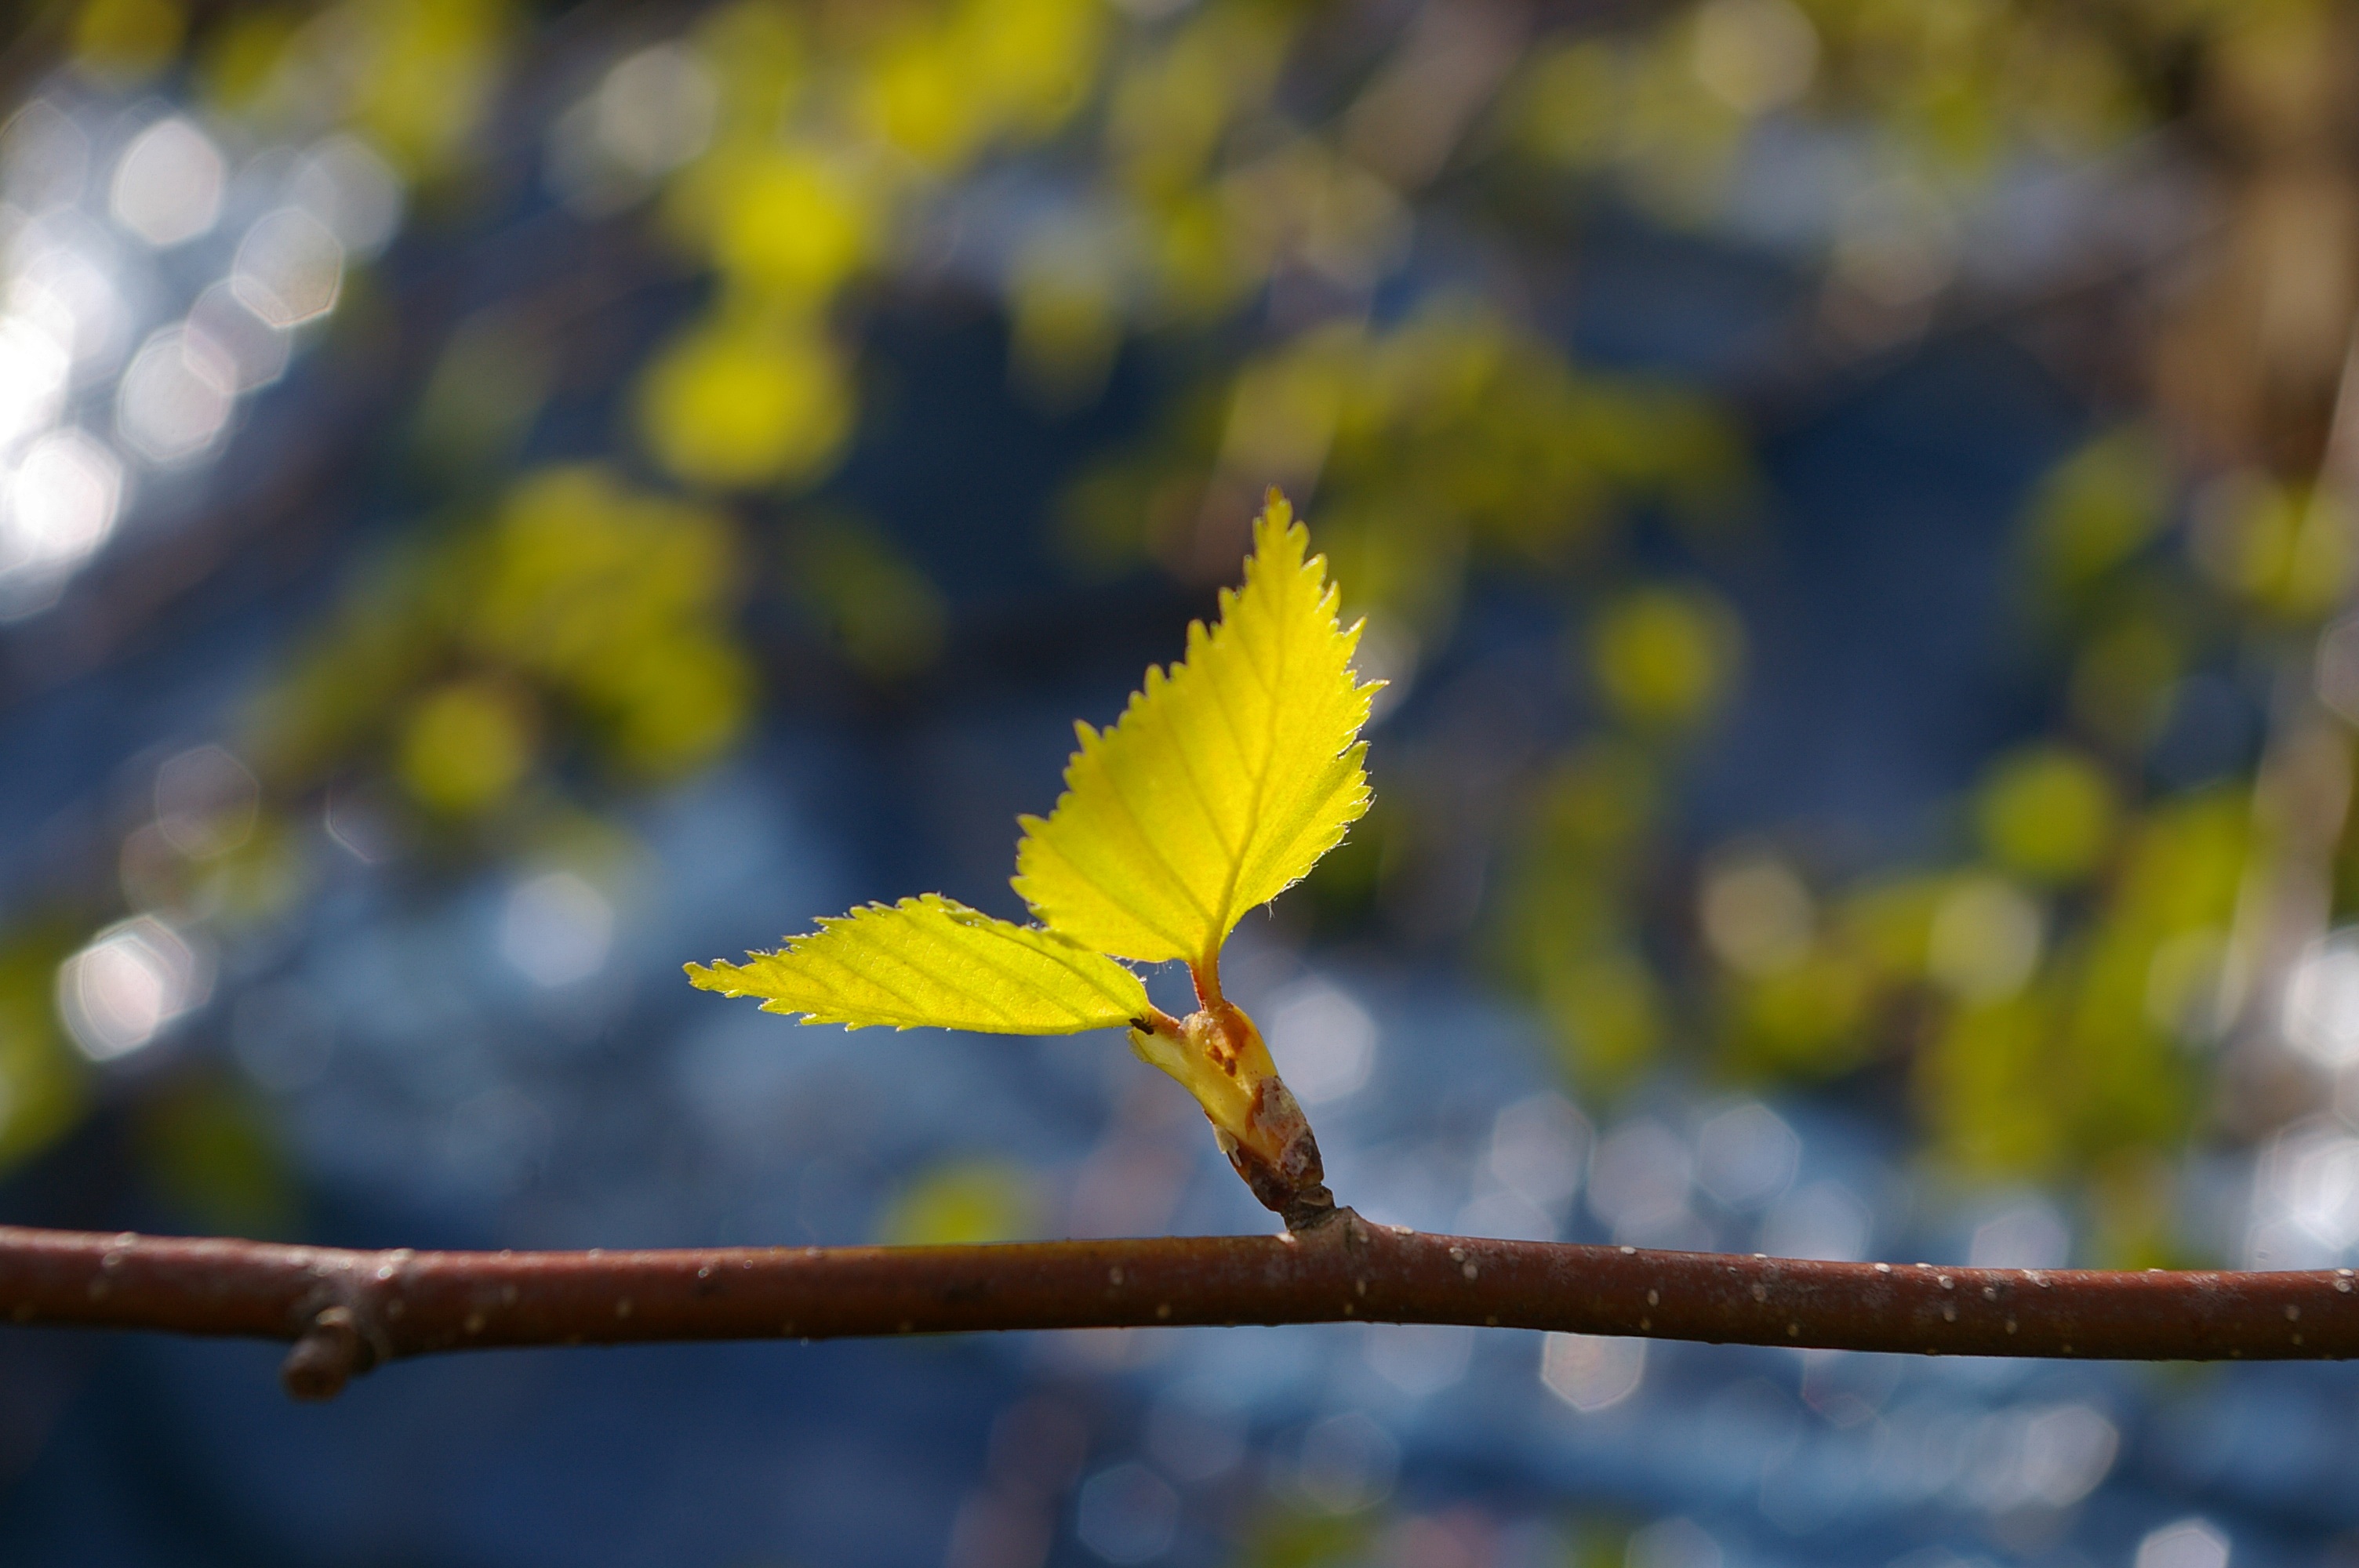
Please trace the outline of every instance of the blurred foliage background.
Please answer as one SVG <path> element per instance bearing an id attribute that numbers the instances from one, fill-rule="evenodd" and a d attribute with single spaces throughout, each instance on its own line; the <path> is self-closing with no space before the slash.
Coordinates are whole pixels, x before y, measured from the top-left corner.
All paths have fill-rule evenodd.
<path id="1" fill-rule="evenodd" d="M 663 5 L 491 0 L 40 0 L 0 51 L 0 1149 L 9 1218 L 425 1245 L 928 1239 L 1253 1224 L 1165 1107 L 1060 1049 L 720 1033 L 667 973 L 921 883 L 1013 914 L 997 874 L 1016 810 L 1046 806 L 1074 714 L 1102 721 L 1235 571 L 1260 493 L 1281 484 L 1308 514 L 1388 688 L 1372 754 L 1378 805 L 1353 839 L 1241 940 L 1278 1051 L 1369 1213 L 1474 1229 L 1852 1257 L 1902 1246 L 2002 1264 L 2322 1266 L 2359 1249 L 2359 839 L 2349 806 L 2358 696 L 2359 16 L 2314 0 L 1723 0 L 1617 6 L 1486 0 L 731 0 Z M 2323 1469 L 2354 1410 L 2270 1419 L 2288 1383 L 2014 1383 L 1552 1339 L 1488 1383 L 1461 1340 L 1370 1339 L 1364 1358 L 1409 1413 L 1340 1384 L 1226 1405 L 1148 1353 L 810 1352 L 833 1386 L 900 1389 L 862 1420 L 866 1535 L 797 1484 L 785 1505 L 712 1481 L 727 1562 L 1606 1563 L 1689 1568 L 1801 1552 L 2223 1568 L 2231 1553 L 2314 1561 L 2359 1519 Z M 125 1454 L 213 1441 L 112 1412 L 251 1370 L 197 1351 L 117 1353 L 16 1336 L 0 1468 L 24 1561 L 193 1561 L 208 1518 L 270 1562 L 327 1514 L 251 1481 L 162 1486 Z M 1469 1448 L 1529 1393 L 1562 1420 L 1701 1422 L 1743 1484 L 1599 1428 Z M 1832 1480 L 1906 1448 L 1911 1379 L 1949 1448 L 1874 1498 Z M 2292 1430 L 2250 1488 L 2169 1433 Z M 474 1562 L 517 1516 L 482 1499 L 399 1560 Z M 626 1381 L 596 1395 L 651 1430 L 691 1419 L 681 1399 Z M 509 1446 L 546 1457 L 552 1409 L 509 1382 Z M 119 1497 L 138 1522 L 96 1537 L 58 1498 Z M 594 1533 L 568 1560 L 638 1560 Z"/>

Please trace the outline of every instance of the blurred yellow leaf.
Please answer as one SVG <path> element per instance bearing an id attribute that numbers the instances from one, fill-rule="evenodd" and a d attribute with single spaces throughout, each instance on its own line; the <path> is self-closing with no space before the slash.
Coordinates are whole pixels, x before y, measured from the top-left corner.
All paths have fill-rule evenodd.
<path id="1" fill-rule="evenodd" d="M 582 742 L 612 771 L 636 782 L 675 777 L 715 759 L 742 733 L 757 700 L 755 668 L 733 622 L 743 583 L 734 532 L 726 514 L 630 487 L 597 465 L 572 465 L 525 474 L 482 523 L 378 568 L 288 676 L 256 704 L 244 745 L 271 797 L 294 795 L 386 759 L 409 795 L 445 816 L 469 817 L 510 797 L 537 762 Z"/>
<path id="2" fill-rule="evenodd" d="M 163 68 L 177 54 L 188 19 L 182 7 L 172 0 L 85 0 L 74 22 L 71 45 L 75 64 L 88 74 L 118 85 L 146 79 Z"/>
<path id="3" fill-rule="evenodd" d="M 852 396 L 845 373 L 835 352 L 812 326 L 772 328 L 721 322 L 695 329 L 662 353 L 648 370 L 641 389 L 641 423 L 655 456 L 672 472 L 692 482 L 733 488 L 815 477 L 835 455 L 853 421 Z"/>
<path id="4" fill-rule="evenodd" d="M 1027 137 L 1041 136 L 1058 126 L 1087 101 L 1107 27 L 1107 7 L 1098 0 L 968 0 L 957 37 L 969 89 L 987 101 L 998 120 Z"/>
<path id="5" fill-rule="evenodd" d="M 1823 1078 L 1857 1067 L 1875 1044 L 1865 1026 L 1875 994 L 1872 973 L 1857 956 L 1836 946 L 1815 950 L 1797 965 L 1772 974 L 1751 979 L 1735 988 L 1730 1063 L 1744 1073 Z"/>
<path id="6" fill-rule="evenodd" d="M 2049 883 L 2071 883 L 2094 871 L 2112 842 L 2118 808 L 2114 789 L 2104 771 L 2081 753 L 2058 746 L 2043 746 L 2019 752 L 1999 762 L 1979 788 L 1974 816 L 1984 842 L 1999 863 L 2029 878 Z"/>
<path id="7" fill-rule="evenodd" d="M 1590 658 L 1599 688 L 1620 717 L 1650 729 L 1690 726 L 1708 716 L 1726 695 L 1733 679 L 1740 639 L 1735 618 L 1716 597 L 1696 588 L 1638 589 L 1606 609 L 1591 632 Z"/>
<path id="8" fill-rule="evenodd" d="M 206 97 L 218 109 L 237 114 L 258 112 L 297 27 L 297 18 L 277 11 L 239 11 L 221 20 L 203 41 L 198 73 Z"/>
<path id="9" fill-rule="evenodd" d="M 2343 603 L 2355 568 L 2350 523 L 2344 504 L 2330 488 L 2288 484 L 2256 472 L 2240 472 L 2215 481 L 2200 495 L 2190 541 L 2198 565 L 2223 588 L 2275 616 L 2296 622 L 2314 621 Z"/>
<path id="10" fill-rule="evenodd" d="M 2234 791 L 2216 791 L 2156 806 L 2123 835 L 2119 869 L 2091 926 L 2063 944 L 2030 983 L 1997 998 L 1971 999 L 1935 1022 L 1915 1063 L 1914 1089 L 1933 1144 L 1951 1162 L 1970 1173 L 2046 1178 L 2141 1150 L 2172 1155 L 2195 1110 L 2198 1062 L 2186 1049 L 2189 1025 L 2201 1029 L 2205 999 L 2243 882 L 2251 824 L 2249 803 Z"/>
<path id="11" fill-rule="evenodd" d="M 892 680 L 913 674 L 932 662 L 946 634 L 947 609 L 940 592 L 921 572 L 873 531 L 843 520 L 826 520 L 811 524 L 792 553 L 791 589 L 821 621 L 849 663 L 873 679 Z"/>
<path id="12" fill-rule="evenodd" d="M 350 84 L 352 116 L 397 164 L 413 175 L 434 172 L 446 163 L 476 130 L 502 66 L 502 49 L 508 24 L 507 0 L 342 0 L 305 30 L 305 39 L 317 55 L 310 64 L 319 80 Z"/>
<path id="13" fill-rule="evenodd" d="M 69 1044 L 55 1011 L 59 965 L 78 946 L 81 934 L 62 922 L 47 919 L 17 926 L 0 936 L 0 1170 L 9 1169 L 42 1150 L 73 1126 L 86 1101 L 85 1061 Z"/>
<path id="14" fill-rule="evenodd" d="M 234 1082 L 216 1077 L 183 1084 L 143 1110 L 139 1130 L 152 1173 L 166 1199 L 207 1230 L 264 1238 L 286 1235 L 294 1227 L 298 1207 L 297 1180 L 273 1138 L 265 1109 Z"/>
<path id="15" fill-rule="evenodd" d="M 713 261 L 729 282 L 760 294 L 803 304 L 827 297 L 866 261 L 875 243 L 877 220 L 873 200 L 846 171 L 807 152 L 777 147 L 734 162 L 728 169 L 732 181 L 718 216 Z"/>
<path id="16" fill-rule="evenodd" d="M 1606 946 L 1582 957 L 1551 966 L 1540 978 L 1540 1005 L 1556 1033 L 1560 1051 L 1574 1080 L 1593 1091 L 1610 1093 L 1630 1087 L 1650 1065 L 1662 1045 L 1667 1028 L 1667 1008 L 1659 982 L 1641 956 L 1620 946 Z"/>
<path id="17" fill-rule="evenodd" d="M 1019 255 L 1009 286 L 1011 378 L 1050 412 L 1062 412 L 1093 402 L 1102 390 L 1122 341 L 1124 324 L 1115 270 L 1106 244 L 1087 232 L 1052 230 Z"/>
<path id="18" fill-rule="evenodd" d="M 944 170 L 968 153 L 982 128 L 978 113 L 984 106 L 963 73 L 968 63 L 954 53 L 954 41 L 933 31 L 914 31 L 902 37 L 874 63 L 864 85 L 864 104 L 867 118 L 877 134 L 922 164 Z"/>
<path id="19" fill-rule="evenodd" d="M 2088 639 L 2079 651 L 2071 675 L 2071 699 L 2074 719 L 2096 737 L 2125 752 L 2134 752 L 2151 737 L 2166 696 L 2185 664 L 2184 628 L 2175 623 L 2166 606 L 2138 606 Z"/>
<path id="20" fill-rule="evenodd" d="M 2169 477 L 2167 456 L 2154 438 L 2145 430 L 2131 428 L 2111 432 L 2074 452 L 2043 479 L 2031 506 L 2030 524 L 2035 562 L 2050 590 L 2068 592 L 2081 588 L 2116 567 L 2145 546 L 2169 521 Z"/>
<path id="21" fill-rule="evenodd" d="M 402 737 L 398 762 L 401 779 L 414 798 L 432 809 L 453 816 L 477 814 L 501 802 L 512 792 L 530 765 L 534 747 L 529 719 L 508 690 L 480 680 L 461 680 L 429 692 L 412 710 Z"/>
<path id="22" fill-rule="evenodd" d="M 1019 1168 L 1001 1162 L 968 1161 L 940 1165 L 921 1173 L 890 1203 L 878 1224 L 878 1238 L 883 1244 L 897 1246 L 973 1245 L 1019 1239 L 1038 1234 L 1044 1206 L 1036 1184 Z"/>
<path id="23" fill-rule="evenodd" d="M 810 63 L 799 9 L 762 0 L 740 0 L 708 10 L 697 20 L 690 34 L 697 57 L 717 81 L 723 121 L 734 130 L 763 137 L 774 135 L 791 95 L 803 81 Z"/>

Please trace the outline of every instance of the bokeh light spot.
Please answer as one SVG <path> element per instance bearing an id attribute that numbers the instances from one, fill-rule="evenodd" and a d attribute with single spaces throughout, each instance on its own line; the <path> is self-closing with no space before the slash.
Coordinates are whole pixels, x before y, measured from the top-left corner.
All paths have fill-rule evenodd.
<path id="1" fill-rule="evenodd" d="M 356 135 L 340 133 L 323 139 L 306 154 L 287 188 L 294 205 L 320 222 L 350 256 L 365 259 L 378 254 L 397 232 L 403 216 L 405 198 L 402 178 L 369 144 Z"/>
<path id="2" fill-rule="evenodd" d="M 1583 1414 L 1603 1411 L 1626 1400 L 1642 1386 L 1647 1357 L 1647 1342 L 1644 1339 L 1551 1332 L 1544 1338 L 1540 1377 L 1545 1387 L 1559 1399 Z"/>
<path id="3" fill-rule="evenodd" d="M 207 336 L 176 325 L 153 333 L 124 373 L 116 395 L 116 425 L 126 445 L 158 467 L 188 462 L 210 449 L 221 437 L 232 415 L 238 374 L 235 363 Z"/>
<path id="4" fill-rule="evenodd" d="M 2295 964 L 2287 982 L 2283 1017 L 2285 1038 L 2299 1053 L 2321 1065 L 2337 1071 L 2359 1062 L 2359 927 L 2346 926 L 2310 945 Z"/>
<path id="5" fill-rule="evenodd" d="M 88 177 L 91 148 L 89 137 L 68 112 L 47 97 L 35 97 L 22 105 L 0 130 L 0 188 L 4 188 L 12 204 L 35 213 L 78 199 Z"/>
<path id="6" fill-rule="evenodd" d="M 571 871 L 553 871 L 519 883 L 507 897 L 497 942 L 502 955 L 523 976 L 544 988 L 557 988 L 588 979 L 604 967 L 613 945 L 615 920 L 610 901 L 584 879 Z"/>
<path id="7" fill-rule="evenodd" d="M 187 321 L 187 330 L 201 336 L 230 367 L 234 390 L 242 394 L 267 385 L 283 374 L 291 355 L 288 332 L 258 316 L 226 280 L 210 287 L 192 303 Z"/>
<path id="8" fill-rule="evenodd" d="M 341 287 L 345 250 L 336 235 L 309 211 L 289 207 L 266 214 L 252 226 L 238 249 L 229 282 L 237 297 L 267 324 L 288 330 L 326 313 L 334 306 Z"/>
<path id="9" fill-rule="evenodd" d="M 184 117 L 171 116 L 159 121 L 132 140 L 119 158 L 110 189 L 110 208 L 118 224 L 158 250 L 176 246 L 209 232 L 219 220 L 227 170 L 220 151 L 204 133 Z"/>
<path id="10" fill-rule="evenodd" d="M 60 967 L 56 993 L 60 1014 L 74 1044 L 92 1061 L 103 1062 L 124 1057 L 149 1044 L 169 1022 L 205 1000 L 211 983 L 207 965 L 180 934 L 152 916 L 138 916 L 108 928 Z"/>
<path id="11" fill-rule="evenodd" d="M 2019 992 L 2037 970 L 2045 938 L 2046 917 L 2039 905 L 2003 878 L 1973 876 L 1962 880 L 1937 904 L 1928 937 L 1927 968 L 1930 977 L 1961 999 L 1972 1002 L 1998 1002 Z"/>
<path id="12" fill-rule="evenodd" d="M 1790 1187 L 1799 1168 L 1802 1142 L 1788 1124 L 1767 1105 L 1752 1102 L 1730 1108 L 1709 1118 L 1697 1131 L 1698 1182 L 1712 1197 L 1734 1209 L 1749 1209 L 1775 1198 Z"/>
<path id="13" fill-rule="evenodd" d="M 1304 1433 L 1294 1476 L 1297 1488 L 1316 1507 L 1332 1514 L 1347 1514 L 1371 1508 L 1390 1495 L 1400 1460 L 1399 1444 L 1390 1433 L 1365 1413 L 1351 1411 L 1314 1422 Z"/>
<path id="14" fill-rule="evenodd" d="M 1412 1399 L 1426 1398 L 1462 1382 L 1469 1367 L 1477 1330 L 1463 1325 L 1419 1324 L 1371 1324 L 1364 1346 L 1364 1357 L 1371 1369 L 1390 1385 Z"/>
<path id="15" fill-rule="evenodd" d="M 1648 1229 L 1684 1213 L 1693 1174 L 1693 1162 L 1688 1148 L 1669 1128 L 1649 1117 L 1617 1125 L 1594 1146 L 1590 1162 L 1588 1204 L 1593 1215 L 1613 1227 L 1617 1238 Z"/>
<path id="16" fill-rule="evenodd" d="M 1814 935 L 1817 908 L 1808 885 L 1785 860 L 1767 853 L 1748 853 L 1728 859 L 1707 871 L 1700 901 L 1702 933 L 1714 953 L 1732 967 L 1748 975 L 1768 976 L 1792 969 L 1809 955 Z"/>
<path id="17" fill-rule="evenodd" d="M 1776 1257 L 1859 1262 L 1867 1256 L 1874 1217 L 1866 1203 L 1849 1186 L 1838 1181 L 1823 1180 L 1807 1184 L 1780 1199 L 1768 1213 L 1761 1233 L 1761 1249 Z"/>
<path id="18" fill-rule="evenodd" d="M 1126 1462 L 1093 1475 L 1081 1487 L 1076 1505 L 1075 1530 L 1081 1542 L 1106 1562 L 1118 1564 L 1144 1563 L 1163 1554 L 1170 1545 L 1179 1519 L 1179 1497 L 1169 1484 L 1141 1463 Z"/>
<path id="19" fill-rule="evenodd" d="M 1569 1202 L 1580 1185 L 1593 1132 L 1589 1120 L 1562 1096 L 1546 1090 L 1504 1107 L 1494 1120 L 1488 1160 L 1489 1170 L 1506 1188 L 1544 1210 L 1557 1211 Z"/>
<path id="20" fill-rule="evenodd" d="M 11 247 L 16 273 L 7 288 L 8 312 L 32 322 L 66 349 L 78 373 L 90 373 L 112 365 L 128 344 L 132 316 L 117 281 L 114 248 L 104 233 L 72 213 L 61 213 L 27 226 Z"/>
<path id="21" fill-rule="evenodd" d="M 2135 1555 L 2135 1568 L 2227 1568 L 2231 1554 L 2230 1541 L 2214 1526 L 2201 1518 L 2191 1518 L 2152 1530 L 2142 1539 Z"/>
<path id="22" fill-rule="evenodd" d="M 21 316 L 0 317 L 0 451 L 48 425 L 60 409 L 71 364 L 70 353 L 55 336 Z"/>
<path id="23" fill-rule="evenodd" d="M 1288 1084 L 1304 1105 L 1316 1105 L 1341 1099 L 1366 1084 L 1374 1067 L 1378 1036 L 1375 1020 L 1362 1005 L 1346 993 L 1323 980 L 1304 981 L 1276 998 L 1267 1014 L 1266 1038 Z"/>
<path id="24" fill-rule="evenodd" d="M 2055 1269 L 2063 1267 L 2070 1259 L 2071 1233 L 2053 1206 L 2035 1199 L 2011 1208 L 1976 1227 L 1967 1258 L 1970 1267 L 2002 1269 Z"/>
<path id="25" fill-rule="evenodd" d="M 1708 0 L 1696 13 L 1692 64 L 1697 80 L 1710 92 L 1741 114 L 1756 114 L 1785 106 L 1801 97 L 1810 86 L 1818 62 L 1821 43 L 1810 18 L 1788 0 Z"/>
<path id="26" fill-rule="evenodd" d="M 30 445 L 5 481 L 5 506 L 0 506 L 0 621 L 22 615 L 53 603 L 66 578 L 103 545 L 114 526 L 124 498 L 123 465 L 107 447 L 80 430 L 54 431 Z"/>
<path id="27" fill-rule="evenodd" d="M 704 150 L 712 138 L 718 109 L 718 92 L 710 74 L 690 51 L 675 43 L 643 49 L 611 68 L 596 94 L 596 131 L 602 148 L 628 172 L 651 178 L 680 166 Z"/>
<path id="28" fill-rule="evenodd" d="M 1671 1517 L 1633 1531 L 1623 1553 L 1624 1568 L 1721 1568 L 1725 1557 L 1718 1541 L 1694 1521 L 1683 1517 Z"/>
<path id="29" fill-rule="evenodd" d="M 234 755 L 219 745 L 204 745 L 176 754 L 158 767 L 155 788 L 157 824 L 166 839 L 183 854 L 201 859 L 223 855 L 246 843 L 253 835 L 259 809 L 260 785 L 251 770 Z"/>

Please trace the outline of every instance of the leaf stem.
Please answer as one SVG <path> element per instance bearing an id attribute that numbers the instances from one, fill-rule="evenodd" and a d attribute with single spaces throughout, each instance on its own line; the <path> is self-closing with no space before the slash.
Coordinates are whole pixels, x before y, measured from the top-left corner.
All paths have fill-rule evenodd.
<path id="1" fill-rule="evenodd" d="M 1219 979 L 1219 950 L 1216 946 L 1199 959 L 1190 963 L 1189 968 L 1200 1010 L 1209 1011 L 1216 1008 L 1223 1000 Z"/>

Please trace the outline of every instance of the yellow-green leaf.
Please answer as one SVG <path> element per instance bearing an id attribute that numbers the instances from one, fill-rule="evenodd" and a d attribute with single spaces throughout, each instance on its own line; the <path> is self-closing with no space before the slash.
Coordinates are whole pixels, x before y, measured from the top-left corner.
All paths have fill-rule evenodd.
<path id="1" fill-rule="evenodd" d="M 1241 916 L 1301 878 L 1368 806 L 1359 740 L 1375 686 L 1358 683 L 1350 665 L 1359 628 L 1340 629 L 1323 557 L 1308 557 L 1308 534 L 1274 492 L 1256 528 L 1243 589 L 1223 591 L 1218 625 L 1190 624 L 1186 658 L 1167 672 L 1153 667 L 1117 723 L 1103 733 L 1078 724 L 1081 746 L 1065 773 L 1066 790 L 1049 818 L 1024 817 L 1015 887 L 1049 928 L 1094 950 L 1139 960 L 1208 963 Z"/>
<path id="2" fill-rule="evenodd" d="M 693 985 L 727 995 L 761 997 L 766 1011 L 805 1014 L 805 1022 L 946 1028 L 1011 1034 L 1060 1034 L 1125 1024 L 1149 1012 L 1149 1001 L 1138 978 L 1123 965 L 1048 931 L 998 920 L 940 895 L 927 894 L 889 906 L 873 903 L 821 923 L 819 932 L 793 938 L 778 952 L 751 954 L 745 965 L 686 966 Z"/>

